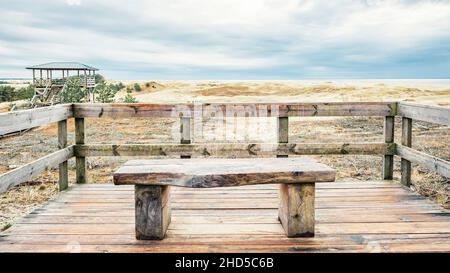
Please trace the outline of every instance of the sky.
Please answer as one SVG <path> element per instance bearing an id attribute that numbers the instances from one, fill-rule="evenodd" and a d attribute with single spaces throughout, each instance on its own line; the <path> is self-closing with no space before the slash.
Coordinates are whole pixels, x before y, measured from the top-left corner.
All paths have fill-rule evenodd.
<path id="1" fill-rule="evenodd" d="M 76 61 L 99 68 L 101 73 L 110 79 L 135 80 L 142 79 L 179 80 L 216 79 L 220 80 L 265 79 L 372 79 L 434 78 L 448 79 L 450 75 L 450 1 L 428 0 L 334 0 L 132 0 L 122 1 L 100 0 L 0 0 L 0 77 L 31 77 L 31 71 L 24 70 L 26 66 L 55 61 Z"/>

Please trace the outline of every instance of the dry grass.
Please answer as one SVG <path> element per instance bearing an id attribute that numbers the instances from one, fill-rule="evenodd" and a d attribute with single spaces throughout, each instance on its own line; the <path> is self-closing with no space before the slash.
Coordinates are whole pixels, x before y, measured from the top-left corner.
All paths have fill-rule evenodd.
<path id="1" fill-rule="evenodd" d="M 312 92 L 307 96 L 314 96 L 318 102 L 323 96 L 328 97 L 332 95 L 338 96 L 342 93 L 348 94 L 361 91 L 361 87 L 350 87 L 342 88 L 325 85 L 303 89 L 297 86 L 275 83 L 267 85 L 250 83 L 247 85 L 240 83 L 230 86 L 215 82 L 179 83 L 174 90 L 173 83 L 156 84 L 151 82 L 147 87 L 143 81 L 140 102 L 159 100 L 150 100 L 155 93 L 163 102 L 166 97 L 180 93 L 183 88 L 192 89 L 203 96 L 218 96 L 225 93 L 237 101 L 244 95 L 256 94 L 261 97 L 281 96 L 288 100 L 290 96 L 296 97 L 299 93 Z M 383 142 L 383 119 L 378 117 L 362 118 L 290 118 L 290 142 Z M 167 118 L 151 119 L 138 118 L 134 119 L 87 119 L 86 124 L 87 143 L 146 143 L 173 142 L 171 135 L 172 126 L 176 125 L 174 119 Z M 25 184 L 14 188 L 0 196 L 0 228 L 6 228 L 18 219 L 58 194 L 57 187 L 57 169 L 46 172 L 29 184 Z M 30 131 L 23 135 L 0 140 L 0 174 L 43 156 L 57 149 L 57 125 L 53 124 Z M 313 156 L 322 162 L 338 169 L 338 180 L 347 180 L 364 181 L 381 179 L 382 156 L 364 156 L 347 155 L 343 156 Z M 436 156 L 450 161 L 450 140 L 449 127 L 417 122 L 413 124 L 413 148 Z M 421 167 L 413 166 L 412 188 L 423 195 L 428 196 L 445 207 L 450 208 L 450 181 Z M 99 183 L 111 183 L 111 174 L 128 158 L 88 158 L 88 181 Z M 406 87 L 400 90 L 406 90 L 402 96 L 410 100 L 415 100 L 427 92 L 422 89 Z M 443 99 L 443 93 L 448 98 L 449 92 L 437 91 L 427 99 L 442 104 L 450 104 L 448 99 Z M 394 179 L 400 180 L 400 166 L 398 158 L 394 167 Z M 69 122 L 69 144 L 74 142 L 73 121 Z M 72 159 L 69 163 L 70 175 L 70 183 L 74 183 L 74 163 Z M 396 119 L 396 140 L 400 139 L 401 131 L 400 119 Z M 386 93 L 390 96 L 400 91 L 391 88 L 393 93 Z M 251 100 L 247 96 L 243 101 Z M 270 132 L 276 132 L 274 127 Z M 201 142 L 201 138 L 195 140 Z M 169 93 L 163 96 L 164 92 Z"/>
<path id="2" fill-rule="evenodd" d="M 2 212 L 0 215 L 0 230 L 6 229 L 20 217 L 27 214 L 47 201 L 51 198 L 57 195 L 58 191 L 56 183 L 57 179 L 56 172 L 48 172 L 33 181 L 14 188 L 5 193 L 0 196 L 0 211 Z"/>
<path id="3" fill-rule="evenodd" d="M 147 82 L 141 82 L 142 91 L 133 93 L 140 103 L 153 101 L 174 103 L 179 102 L 189 102 L 193 99 L 208 102 L 288 102 L 327 101 L 357 101 L 404 100 L 446 106 L 450 105 L 450 87 L 445 84 L 435 84 L 424 82 L 412 83 L 392 81 L 388 83 L 383 83 L 378 81 L 358 82 L 354 81 L 344 82 L 316 81 L 231 81 L 227 82 L 213 81 L 188 81 L 184 82 L 174 81 L 165 81 L 158 84 L 152 81 L 150 87 L 145 87 Z M 117 95 L 119 100 L 125 96 L 126 91 L 124 90 Z"/>

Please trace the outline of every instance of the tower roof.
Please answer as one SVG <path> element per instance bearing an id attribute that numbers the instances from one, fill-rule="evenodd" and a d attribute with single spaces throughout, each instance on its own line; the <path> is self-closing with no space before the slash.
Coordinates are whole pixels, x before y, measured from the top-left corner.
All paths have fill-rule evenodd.
<path id="1" fill-rule="evenodd" d="M 53 70 L 92 70 L 97 71 L 98 69 L 81 63 L 75 62 L 52 62 L 48 63 L 37 65 L 26 67 L 26 69 L 34 69 Z"/>

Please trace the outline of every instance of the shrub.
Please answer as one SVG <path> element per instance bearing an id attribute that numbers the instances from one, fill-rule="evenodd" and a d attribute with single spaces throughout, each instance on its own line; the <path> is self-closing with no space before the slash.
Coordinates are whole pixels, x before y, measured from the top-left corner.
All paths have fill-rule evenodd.
<path id="1" fill-rule="evenodd" d="M 95 74 L 95 83 L 98 84 L 105 83 L 105 77 L 100 74 L 96 73 L 98 74 Z"/>
<path id="2" fill-rule="evenodd" d="M 117 92 L 111 88 L 111 85 L 107 85 L 105 82 L 99 84 L 95 87 L 94 92 L 96 95 L 96 101 L 104 103 L 109 103 L 114 101 L 114 98 Z"/>
<path id="3" fill-rule="evenodd" d="M 13 101 L 15 98 L 15 88 L 8 85 L 0 85 L 0 102 L 11 101 Z"/>
<path id="4" fill-rule="evenodd" d="M 34 95 L 34 86 L 32 85 L 28 85 L 27 87 L 23 87 L 19 89 L 14 89 L 16 88 L 6 85 L 0 85 L 0 102 L 10 101 L 21 100 L 31 100 Z"/>
<path id="5" fill-rule="evenodd" d="M 130 94 L 128 92 L 124 98 L 124 102 L 127 103 L 136 103 L 138 102 L 137 99 Z"/>
<path id="6" fill-rule="evenodd" d="M 77 76 L 72 76 L 67 79 L 64 87 L 60 95 L 61 97 L 61 101 L 65 103 L 78 103 L 83 102 L 86 96 L 86 89 L 81 87 L 81 79 Z"/>
<path id="7" fill-rule="evenodd" d="M 138 92 L 141 91 L 141 88 L 139 84 L 137 83 L 135 83 L 134 86 L 134 90 Z"/>
<path id="8" fill-rule="evenodd" d="M 120 83 L 114 84 L 109 85 L 111 86 L 111 90 L 112 89 L 116 92 L 120 91 L 121 89 L 125 88 L 125 86 L 122 82 L 118 82 Z"/>
<path id="9" fill-rule="evenodd" d="M 19 100 L 31 100 L 33 97 L 35 93 L 35 89 L 34 85 L 31 85 L 31 84 L 26 87 L 23 87 L 18 90 L 17 89 L 16 95 L 16 99 Z"/>

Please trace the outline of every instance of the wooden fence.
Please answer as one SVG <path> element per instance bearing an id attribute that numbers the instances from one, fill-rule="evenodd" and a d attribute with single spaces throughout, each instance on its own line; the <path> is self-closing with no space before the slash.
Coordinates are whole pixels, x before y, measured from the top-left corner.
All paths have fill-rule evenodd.
<path id="1" fill-rule="evenodd" d="M 68 171 L 67 160 L 76 156 L 76 183 L 86 183 L 86 157 L 95 156 L 160 156 L 177 155 L 184 157 L 230 156 L 245 157 L 302 155 L 353 154 L 380 155 L 384 157 L 382 174 L 384 179 L 393 179 L 394 154 L 401 157 L 402 184 L 409 186 L 411 179 L 411 161 L 450 179 L 450 162 L 418 151 L 411 148 L 412 132 L 412 119 L 446 125 L 450 125 L 450 108 L 429 106 L 400 102 L 339 102 L 334 103 L 257 104 L 205 104 L 223 110 L 226 116 L 234 116 L 233 112 L 224 111 L 228 107 L 253 108 L 276 105 L 278 110 L 274 112 L 272 107 L 268 108 L 268 115 L 278 117 L 278 143 L 222 143 L 206 144 L 192 143 L 191 138 L 190 121 L 199 109 L 193 104 L 70 104 L 66 104 L 35 109 L 0 114 L 0 136 L 18 131 L 51 123 L 58 122 L 58 140 L 59 150 L 42 158 L 0 175 L 0 193 L 5 192 L 11 187 L 30 180 L 38 175 L 45 169 L 59 165 L 59 187 L 61 191 L 68 187 Z M 85 143 L 85 118 L 92 118 L 173 117 L 173 109 L 181 106 L 193 115 L 179 115 L 181 140 L 178 144 L 128 144 L 120 145 L 108 144 L 93 145 Z M 288 121 L 290 117 L 318 117 L 321 116 L 377 116 L 384 117 L 384 142 L 368 143 L 289 143 L 289 134 Z M 402 139 L 401 144 L 394 143 L 394 116 L 402 116 Z M 67 146 L 67 121 L 70 117 L 75 119 L 75 145 Z M 266 149 L 269 144 L 272 149 Z"/>

